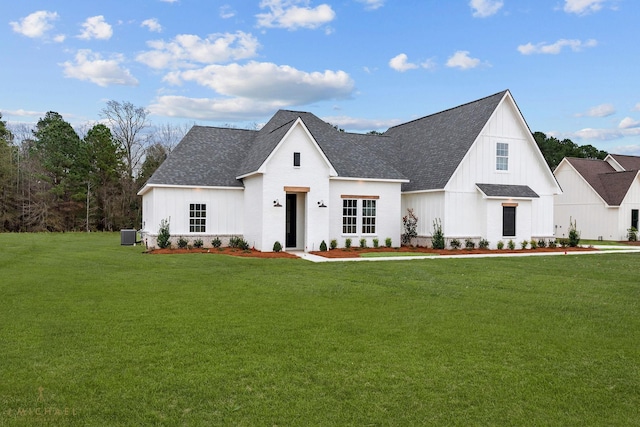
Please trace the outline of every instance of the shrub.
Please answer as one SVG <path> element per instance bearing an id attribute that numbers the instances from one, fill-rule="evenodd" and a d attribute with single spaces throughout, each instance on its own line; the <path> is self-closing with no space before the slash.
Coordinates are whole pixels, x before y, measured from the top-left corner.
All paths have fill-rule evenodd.
<path id="1" fill-rule="evenodd" d="M 433 222 L 432 245 L 433 249 L 445 249 L 445 241 L 440 219 L 436 218 Z"/>
<path id="2" fill-rule="evenodd" d="M 162 219 L 160 225 L 159 234 L 157 240 L 158 247 L 162 249 L 171 247 L 170 236 L 170 232 L 169 221 L 165 219 Z"/>
<path id="3" fill-rule="evenodd" d="M 332 250 L 337 248 L 337 241 L 336 239 L 332 239 L 330 242 L 330 249 L 332 249 Z"/>
<path id="4" fill-rule="evenodd" d="M 515 248 L 515 242 L 511 239 L 510 239 L 507 244 L 508 249 L 510 250 L 514 250 Z"/>
<path id="5" fill-rule="evenodd" d="M 628 241 L 637 241 L 638 237 L 638 230 L 636 227 L 632 227 L 627 230 L 628 234 Z"/>
<path id="6" fill-rule="evenodd" d="M 188 244 L 189 243 L 187 239 L 182 236 L 177 241 L 178 248 L 185 249 L 183 248 L 187 248 Z"/>
<path id="7" fill-rule="evenodd" d="M 349 249 L 350 248 L 352 243 L 352 239 L 350 238 L 346 238 L 345 241 L 345 248 Z"/>
<path id="8" fill-rule="evenodd" d="M 325 241 L 323 239 L 320 245 L 320 251 L 327 251 L 327 245 Z"/>
<path id="9" fill-rule="evenodd" d="M 467 239 L 469 238 L 465 239 L 465 248 L 469 250 L 475 249 L 475 242 L 471 239 Z"/>
<path id="10" fill-rule="evenodd" d="M 543 239 L 539 239 L 537 245 L 541 248 L 545 248 L 547 245 L 546 241 Z"/>
<path id="11" fill-rule="evenodd" d="M 243 238 L 236 236 L 232 236 L 229 240 L 229 247 L 232 248 L 238 248 L 243 250 L 247 250 L 249 249 L 249 245 Z"/>
<path id="12" fill-rule="evenodd" d="M 195 239 L 193 243 L 193 246 L 196 248 L 202 248 L 204 244 L 202 239 Z"/>
<path id="13" fill-rule="evenodd" d="M 504 247 L 504 243 L 501 239 L 497 244 L 497 248 L 498 250 L 502 250 Z"/>
<path id="14" fill-rule="evenodd" d="M 217 237 L 215 237 L 211 242 L 213 247 L 216 248 L 220 248 L 222 243 L 220 239 Z"/>
<path id="15" fill-rule="evenodd" d="M 282 246 L 280 242 L 276 240 L 273 246 L 273 251 L 276 252 L 281 252 L 282 250 Z"/>
<path id="16" fill-rule="evenodd" d="M 488 249 L 490 245 L 489 241 L 483 238 L 479 241 L 478 246 L 481 249 Z"/>
<path id="17" fill-rule="evenodd" d="M 461 247 L 461 243 L 457 238 L 456 240 L 455 238 L 450 241 L 450 247 L 455 250 L 459 249 Z"/>
<path id="18" fill-rule="evenodd" d="M 551 248 L 556 248 L 557 246 L 557 244 L 555 240 L 550 240 L 548 243 L 548 247 Z"/>
<path id="19" fill-rule="evenodd" d="M 239 238 L 237 247 L 243 250 L 244 251 L 248 251 L 250 247 L 248 243 L 244 239 L 240 238 Z"/>
<path id="20" fill-rule="evenodd" d="M 536 248 L 537 250 L 538 245 L 536 240 L 532 238 L 530 242 L 529 241 L 530 247 L 530 248 L 535 250 Z"/>
<path id="21" fill-rule="evenodd" d="M 366 248 L 367 246 L 367 242 L 365 238 L 361 238 L 359 241 L 359 244 L 360 248 Z"/>
<path id="22" fill-rule="evenodd" d="M 392 239 L 388 237 L 385 240 L 385 245 L 387 248 L 391 248 L 392 246 Z"/>
<path id="23" fill-rule="evenodd" d="M 527 240 L 525 240 L 521 242 L 521 248 L 522 250 L 526 249 L 529 243 Z"/>
<path id="24" fill-rule="evenodd" d="M 571 217 L 570 220 L 568 238 L 568 243 L 570 247 L 576 247 L 579 245 L 580 239 L 580 233 L 577 229 L 576 221 L 571 222 Z"/>
<path id="25" fill-rule="evenodd" d="M 378 248 L 379 246 L 379 240 L 376 238 L 374 238 L 373 241 L 373 246 L 374 248 Z"/>
<path id="26" fill-rule="evenodd" d="M 411 239 L 417 237 L 417 225 L 418 219 L 411 208 L 407 208 L 408 214 L 403 217 L 402 219 L 404 230 L 405 231 L 402 235 L 402 245 L 408 245 L 411 243 Z"/>

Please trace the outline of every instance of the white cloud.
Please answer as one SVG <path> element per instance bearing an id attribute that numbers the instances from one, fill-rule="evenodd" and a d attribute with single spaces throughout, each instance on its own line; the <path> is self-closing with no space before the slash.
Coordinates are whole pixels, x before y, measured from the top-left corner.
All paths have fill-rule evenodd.
<path id="1" fill-rule="evenodd" d="M 499 0 L 471 0 L 469 3 L 470 7 L 474 10 L 473 15 L 475 17 L 487 17 L 495 14 L 501 9 L 503 5 L 503 1 Z"/>
<path id="2" fill-rule="evenodd" d="M 95 39 L 99 39 L 106 40 L 110 39 L 113 33 L 111 25 L 107 23 L 102 15 L 98 15 L 93 17 L 87 18 L 85 22 L 82 24 L 83 30 L 77 38 L 88 40 Z"/>
<path id="3" fill-rule="evenodd" d="M 236 11 L 232 9 L 231 5 L 226 4 L 226 5 L 221 6 L 219 10 L 220 12 L 220 17 L 224 19 L 228 19 L 233 17 L 236 15 Z"/>
<path id="4" fill-rule="evenodd" d="M 162 31 L 162 27 L 158 20 L 155 18 L 145 19 L 141 24 L 141 27 L 147 27 L 149 31 L 154 32 L 160 32 Z"/>
<path id="5" fill-rule="evenodd" d="M 634 108 L 634 111 L 640 111 L 640 103 L 637 103 Z"/>
<path id="6" fill-rule="evenodd" d="M 405 53 L 401 53 L 393 58 L 389 61 L 389 66 L 393 69 L 400 72 L 404 72 L 408 70 L 418 68 L 418 65 L 408 62 L 408 57 Z"/>
<path id="7" fill-rule="evenodd" d="M 18 33 L 30 38 L 40 38 L 45 36 L 53 27 L 52 22 L 60 18 L 56 12 L 52 12 L 43 10 L 41 11 L 37 11 L 23 18 L 18 22 L 9 22 L 14 32 Z"/>
<path id="8" fill-rule="evenodd" d="M 289 66 L 270 63 L 252 61 L 245 65 L 234 64 L 226 65 L 210 65 L 201 69 L 194 70 L 178 71 L 168 74 L 164 80 L 174 84 L 189 81 L 212 89 L 218 93 L 225 96 L 250 99 L 289 105 L 303 105 L 323 100 L 348 98 L 354 90 L 354 82 L 348 74 L 342 71 L 307 72 L 301 71 Z"/>
<path id="9" fill-rule="evenodd" d="M 480 65 L 481 61 L 476 58 L 471 58 L 468 51 L 456 51 L 447 61 L 446 66 L 454 68 L 467 69 L 475 68 Z"/>
<path id="10" fill-rule="evenodd" d="M 89 81 L 103 87 L 114 85 L 120 85 L 135 86 L 139 83 L 131 74 L 129 70 L 120 66 L 124 59 L 121 55 L 116 55 L 110 59 L 103 59 L 100 54 L 94 53 L 90 50 L 80 50 L 76 55 L 75 62 L 68 61 L 62 64 L 65 77 Z"/>
<path id="11" fill-rule="evenodd" d="M 611 104 L 602 104 L 591 108 L 584 113 L 579 113 L 574 116 L 578 117 L 607 117 L 612 115 L 616 113 L 615 107 Z"/>
<path id="12" fill-rule="evenodd" d="M 368 10 L 375 10 L 383 6 L 384 6 L 385 0 L 356 0 L 359 2 L 365 4 L 365 9 Z"/>
<path id="13" fill-rule="evenodd" d="M 43 112 L 35 111 L 30 111 L 22 109 L 17 109 L 19 110 L 2 110 L 1 112 L 3 116 L 29 117 L 42 117 L 47 113 Z"/>
<path id="14" fill-rule="evenodd" d="M 521 45 L 517 48 L 520 53 L 524 55 L 537 54 L 559 54 L 565 46 L 576 52 L 580 51 L 586 48 L 591 48 L 597 46 L 597 41 L 594 39 L 590 39 L 585 42 L 575 39 L 561 39 L 552 44 L 539 43 L 535 45 L 531 43 L 525 45 Z"/>
<path id="15" fill-rule="evenodd" d="M 210 64 L 254 57 L 259 46 L 257 39 L 250 34 L 239 31 L 234 34 L 228 33 L 211 35 L 202 40 L 199 36 L 186 34 L 178 35 L 171 41 L 167 42 L 161 40 L 151 41 L 147 43 L 153 50 L 141 53 L 136 57 L 137 61 L 141 62 L 153 68 L 159 69 L 171 67 L 188 66 L 194 63 Z"/>
<path id="16" fill-rule="evenodd" d="M 258 27 L 273 28 L 284 28 L 290 30 L 295 30 L 302 28 L 315 29 L 332 21 L 335 17 L 335 13 L 329 4 L 322 4 L 314 8 L 308 6 L 309 0 L 262 0 L 259 7 L 263 9 L 268 8 L 269 12 L 256 15 Z"/>
<path id="17" fill-rule="evenodd" d="M 254 100 L 247 98 L 235 98 L 231 99 L 221 98 L 191 98 L 183 96 L 175 96 L 168 95 L 159 97 L 148 108 L 151 114 L 169 117 L 176 117 L 200 120 L 223 121 L 231 121 L 254 120 L 259 117 L 266 115 L 272 114 L 277 110 L 287 106 L 285 103 L 275 101 L 267 102 L 260 100 Z"/>
<path id="18" fill-rule="evenodd" d="M 344 129 L 359 131 L 384 130 L 403 122 L 402 120 L 398 119 L 377 120 L 375 119 L 363 119 L 346 116 L 330 116 L 321 118 L 325 121 Z"/>
<path id="19" fill-rule="evenodd" d="M 570 135 L 570 137 L 586 140 L 598 140 L 603 141 L 619 139 L 626 137 L 640 136 L 640 127 L 633 127 L 629 128 L 621 128 L 607 129 L 609 128 L 602 129 L 586 128 L 578 131 Z"/>
<path id="20" fill-rule="evenodd" d="M 640 121 L 634 119 L 630 117 L 624 117 L 626 118 L 622 119 L 618 126 L 621 129 L 627 129 L 636 128 L 640 127 Z"/>
<path id="21" fill-rule="evenodd" d="M 607 0 L 565 0 L 564 11 L 568 13 L 574 13 L 580 15 L 589 14 L 587 13 L 596 12 L 602 9 L 603 4 L 607 2 Z"/>

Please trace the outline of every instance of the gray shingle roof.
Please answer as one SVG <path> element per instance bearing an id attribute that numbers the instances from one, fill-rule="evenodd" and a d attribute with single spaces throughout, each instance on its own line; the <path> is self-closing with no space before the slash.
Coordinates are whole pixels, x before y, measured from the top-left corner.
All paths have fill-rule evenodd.
<path id="1" fill-rule="evenodd" d="M 278 111 L 261 130 L 255 131 L 198 126 L 194 126 L 152 176 L 147 184 L 168 185 L 217 186 L 242 187 L 242 182 L 236 178 L 257 171 L 298 118 L 302 120 L 324 154 L 340 176 L 345 177 L 393 180 L 411 180 L 403 184 L 403 191 L 438 189 L 443 188 L 497 107 L 508 91 L 504 91 L 485 98 L 391 128 L 384 135 L 368 135 L 341 132 L 311 113 L 283 110 Z"/>
<path id="2" fill-rule="evenodd" d="M 392 144 L 386 144 L 387 158 L 394 160 L 394 165 L 412 181 L 403 185 L 403 191 L 409 191 L 433 189 L 443 189 L 495 110 L 508 91 L 504 91 L 497 94 L 391 128 L 383 134 L 392 138 Z"/>
<path id="3" fill-rule="evenodd" d="M 566 159 L 608 205 L 613 206 L 620 206 L 638 172 L 637 170 L 617 172 L 609 163 L 602 160 L 592 159 L 575 158 L 567 157 Z"/>
<path id="4" fill-rule="evenodd" d="M 488 197 L 522 198 L 539 198 L 539 195 L 528 186 L 524 185 L 514 185 L 492 184 L 487 184 L 477 183 L 476 186 Z"/>

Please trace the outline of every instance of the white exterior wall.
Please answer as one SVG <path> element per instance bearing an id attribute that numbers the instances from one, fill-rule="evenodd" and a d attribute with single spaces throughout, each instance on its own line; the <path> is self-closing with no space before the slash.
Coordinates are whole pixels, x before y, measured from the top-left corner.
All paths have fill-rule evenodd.
<path id="1" fill-rule="evenodd" d="M 618 211 L 617 232 L 618 240 L 628 240 L 628 230 L 631 226 L 631 212 L 634 208 L 640 211 L 640 179 L 637 175 L 629 190 Z"/>
<path id="2" fill-rule="evenodd" d="M 332 179 L 331 184 L 329 201 L 330 223 L 329 240 L 325 240 L 329 244 L 331 238 L 338 240 L 338 247 L 344 247 L 346 238 L 352 238 L 352 247 L 357 247 L 361 238 L 366 238 L 368 246 L 373 246 L 373 239 L 377 237 L 380 246 L 384 246 L 386 238 L 392 238 L 392 246 L 400 246 L 401 224 L 401 219 L 404 214 L 401 210 L 401 182 L 386 182 Z M 374 196 L 379 197 L 376 201 L 376 234 L 363 234 L 360 221 L 362 208 L 361 199 L 358 199 L 358 219 L 357 234 L 344 234 L 342 229 L 343 207 L 343 200 L 342 195 L 361 196 Z"/>
<path id="3" fill-rule="evenodd" d="M 445 202 L 444 204 L 445 195 L 444 191 L 437 191 L 435 192 L 408 193 L 402 194 L 402 205 L 400 217 L 406 215 L 408 209 L 413 209 L 414 213 L 418 217 L 417 232 L 418 236 L 423 237 L 431 237 L 433 230 L 433 223 L 435 219 L 440 219 L 444 230 L 445 226 Z M 419 244 L 424 245 L 421 241 Z M 401 233 L 405 232 L 402 229 Z"/>
<path id="4" fill-rule="evenodd" d="M 555 237 L 568 237 L 569 221 L 575 221 L 582 238 L 587 239 L 597 239 L 601 237 L 605 240 L 619 240 L 618 223 L 618 207 L 609 207 L 571 165 L 563 160 L 554 173 L 557 180 L 562 188 L 564 193 L 555 196 L 554 209 Z"/>
<path id="5" fill-rule="evenodd" d="M 263 251 L 272 251 L 274 242 L 279 241 L 285 248 L 286 232 L 285 228 L 286 220 L 286 194 L 285 187 L 307 187 L 309 192 L 296 192 L 298 205 L 297 216 L 298 233 L 296 249 L 311 250 L 318 250 L 323 239 L 329 245 L 329 209 L 318 207 L 318 201 L 324 201 L 328 206 L 329 194 L 329 179 L 332 169 L 302 124 L 297 124 L 285 137 L 265 163 L 263 173 L 262 213 L 265 225 L 261 227 L 262 235 L 256 237 L 256 249 Z M 301 156 L 301 167 L 293 167 L 293 152 L 299 152 Z M 274 207 L 272 202 L 277 199 L 283 207 Z"/>
<path id="6" fill-rule="evenodd" d="M 516 237 L 520 240 L 528 240 L 532 237 L 549 237 L 553 235 L 553 195 L 559 190 L 533 138 L 513 103 L 507 97 L 498 107 L 446 186 L 445 207 L 446 225 L 443 229 L 445 236 L 458 238 L 475 237 L 484 237 L 494 246 L 497 240 L 502 240 L 502 214 L 501 203 L 518 203 L 516 214 Z M 479 192 L 475 183 L 515 185 L 527 185 L 541 197 L 532 200 L 514 199 L 500 199 L 500 209 L 495 209 L 495 203 L 478 196 Z M 498 142 L 509 144 L 508 171 L 496 171 L 496 147 Z M 499 228 L 500 239 L 496 233 Z"/>
<path id="7" fill-rule="evenodd" d="M 202 238 L 205 245 L 209 245 L 212 237 L 217 236 L 242 235 L 243 225 L 243 189 L 178 187 L 154 187 L 143 195 L 143 239 L 146 238 L 148 246 L 156 246 L 155 238 L 158 233 L 161 220 L 168 219 L 173 242 L 178 236 L 183 236 L 192 242 L 196 238 Z M 206 203 L 206 233 L 189 233 L 189 208 L 191 203 Z"/>
<path id="8" fill-rule="evenodd" d="M 273 205 L 273 200 L 266 200 L 263 191 L 263 179 L 262 175 L 255 175 L 243 180 L 245 188 L 244 195 L 244 219 L 243 217 L 244 226 L 242 235 L 246 242 L 252 247 L 261 250 L 262 244 L 262 231 L 264 223 L 269 220 L 274 221 L 274 218 L 271 216 L 272 212 L 266 210 L 264 207 Z"/>

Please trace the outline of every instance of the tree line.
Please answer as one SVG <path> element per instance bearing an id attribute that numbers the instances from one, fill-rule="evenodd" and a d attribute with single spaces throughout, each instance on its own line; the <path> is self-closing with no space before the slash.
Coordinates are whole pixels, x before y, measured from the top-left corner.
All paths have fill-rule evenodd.
<path id="1" fill-rule="evenodd" d="M 8 126 L 0 113 L 0 231 L 25 232 L 50 231 L 111 231 L 126 228 L 139 228 L 141 217 L 140 199 L 136 193 L 188 130 L 188 126 L 161 125 L 152 127 L 147 110 L 127 102 L 109 101 L 100 113 L 102 122 L 76 130 L 58 112 L 48 112 L 33 126 L 22 124 Z"/>
<path id="2" fill-rule="evenodd" d="M 137 193 L 187 131 L 189 126 L 162 125 L 155 127 L 150 124 L 147 110 L 127 102 L 108 101 L 100 113 L 103 122 L 80 130 L 80 134 L 57 112 L 49 112 L 32 128 L 26 125 L 7 126 L 0 113 L 0 231 L 25 232 L 50 231 L 111 231 L 127 228 L 139 228 L 141 221 L 141 201 Z M 537 131 L 533 135 L 552 171 L 564 157 L 603 158 L 608 154 L 590 145 L 580 146 L 568 139 L 560 140 Z"/>

